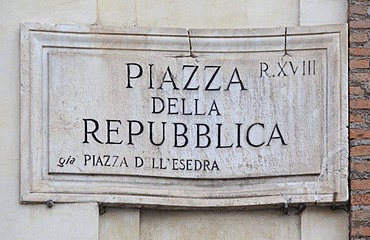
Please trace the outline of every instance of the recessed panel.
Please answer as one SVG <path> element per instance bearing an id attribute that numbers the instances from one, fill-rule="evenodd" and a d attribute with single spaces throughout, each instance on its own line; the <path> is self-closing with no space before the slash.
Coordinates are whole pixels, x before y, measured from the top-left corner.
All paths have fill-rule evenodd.
<path id="1" fill-rule="evenodd" d="M 347 199 L 346 185 L 347 151 L 346 33 L 343 26 L 323 26 L 315 28 L 265 29 L 255 30 L 197 30 L 169 29 L 106 29 L 97 27 L 61 26 L 47 26 L 28 24 L 22 30 L 22 200 L 27 201 L 40 201 L 51 199 L 58 201 L 95 201 L 108 203 L 193 207 L 216 207 L 276 204 L 283 202 L 328 202 L 335 194 L 341 202 Z"/>

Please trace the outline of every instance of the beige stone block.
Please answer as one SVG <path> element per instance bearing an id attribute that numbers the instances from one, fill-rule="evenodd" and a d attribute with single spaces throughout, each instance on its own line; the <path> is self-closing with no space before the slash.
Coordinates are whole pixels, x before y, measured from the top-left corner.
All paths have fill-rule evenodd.
<path id="1" fill-rule="evenodd" d="M 224 1 L 220 0 L 212 1 L 202 1 L 192 0 L 188 1 L 156 0 L 141 0 L 137 2 L 137 12 L 138 26 L 145 27 L 173 27 L 196 28 L 248 28 L 261 27 L 292 26 L 298 25 L 298 18 L 299 8 L 298 1 L 294 0 L 289 0 L 281 1 L 277 0 L 259 1 L 251 0 L 247 1 L 237 0 Z"/>
<path id="2" fill-rule="evenodd" d="M 19 203 L 19 168 L 18 170 L 19 164 L 19 159 L 13 159 L 2 156 L 0 160 L 0 204 L 7 207 L 12 208 L 16 208 Z M 12 211 L 7 212 L 7 211 L 1 215 L 6 218 L 8 214 L 12 214 Z M 2 223 L 3 223 L 0 219 L 0 227 Z M 1 226 L 0 231 L 1 233 Z"/>
<path id="3" fill-rule="evenodd" d="M 15 204 L 9 205 L 2 210 L 2 217 L 0 223 L 0 235 L 1 239 L 24 240 L 30 239 L 47 240 L 73 240 L 77 239 L 92 240 L 98 240 L 98 208 L 96 203 L 72 204 L 57 204 L 50 208 L 45 205 L 18 205 L 16 201 Z"/>
<path id="4" fill-rule="evenodd" d="M 305 210 L 302 214 L 301 219 L 301 232 L 302 240 L 344 240 L 348 239 L 348 224 L 349 226 L 348 217 L 348 213 L 342 210 L 333 211 L 329 208 L 319 208 L 309 208 Z"/>
<path id="5" fill-rule="evenodd" d="M 96 20 L 96 0 L 78 0 L 74 1 L 66 0 L 57 0 L 53 1 L 43 0 L 1 0 L 0 15 L 2 20 L 1 24 L 7 27 L 17 27 L 11 30 L 18 31 L 20 22 L 31 22 L 54 23 L 61 23 L 70 24 L 74 23 L 83 24 L 93 24 Z"/>
<path id="6" fill-rule="evenodd" d="M 19 164 L 19 126 L 20 122 L 19 115 L 19 38 L 18 29 L 13 29 L 3 28 L 0 26 L 0 84 L 0 115 L 1 113 L 0 122 L 0 157 L 5 159 L 0 159 L 0 169 L 6 171 L 6 166 L 10 166 L 10 164 L 15 164 L 18 168 Z"/>
<path id="7" fill-rule="evenodd" d="M 100 217 L 99 222 L 99 240 L 116 240 L 114 239 L 121 240 L 139 240 L 140 222 L 140 210 L 135 209 L 113 208 L 107 208 L 105 213 Z"/>
<path id="8" fill-rule="evenodd" d="M 300 7 L 300 25 L 303 26 L 315 25 L 328 24 L 339 24 L 347 22 L 347 0 L 325 0 L 327 1 L 319 0 L 301 0 Z"/>
<path id="9" fill-rule="evenodd" d="M 141 219 L 140 234 L 142 240 L 151 239 L 149 240 L 183 239 L 192 240 L 190 239 L 214 240 L 221 239 L 225 240 L 230 239 L 267 239 L 271 240 L 276 239 L 299 239 L 299 215 L 284 216 L 279 210 L 273 211 L 236 211 L 222 212 L 200 211 L 154 211 L 144 210 L 141 214 Z"/>
<path id="10" fill-rule="evenodd" d="M 248 0 L 248 6 L 246 10 L 247 27 L 256 28 L 278 27 L 293 26 L 297 26 L 299 22 L 299 1 L 295 0 L 268 0 L 262 1 Z"/>
<path id="11" fill-rule="evenodd" d="M 98 0 L 98 17 L 97 24 L 107 26 L 136 26 L 136 0 L 124 0 L 126 1 L 118 0 Z"/>

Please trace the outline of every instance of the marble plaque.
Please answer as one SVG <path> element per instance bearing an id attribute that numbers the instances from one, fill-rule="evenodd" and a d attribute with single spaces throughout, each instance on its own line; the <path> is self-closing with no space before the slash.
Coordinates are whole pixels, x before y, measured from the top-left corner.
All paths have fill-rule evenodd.
<path id="1" fill-rule="evenodd" d="M 50 199 L 63 202 L 95 201 L 109 204 L 172 207 L 240 207 L 289 203 L 320 203 L 343 202 L 347 200 L 348 119 L 347 86 L 347 25 L 264 29 L 208 30 L 117 28 L 89 26 L 23 24 L 21 28 L 21 196 L 22 202 L 41 202 Z"/>

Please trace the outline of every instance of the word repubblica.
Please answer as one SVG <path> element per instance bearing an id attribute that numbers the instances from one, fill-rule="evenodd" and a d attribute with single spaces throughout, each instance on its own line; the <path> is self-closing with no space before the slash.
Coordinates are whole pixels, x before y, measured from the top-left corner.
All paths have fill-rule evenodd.
<path id="1" fill-rule="evenodd" d="M 282 133 L 277 123 L 273 126 L 266 126 L 262 123 L 254 123 L 247 125 L 240 123 L 236 123 L 226 130 L 222 123 L 209 124 L 201 123 L 195 123 L 187 124 L 180 122 L 174 122 L 168 123 L 166 122 L 156 123 L 152 121 L 143 122 L 136 120 L 132 120 L 122 121 L 118 119 L 107 119 L 105 122 L 105 127 L 101 127 L 102 124 L 96 119 L 83 119 L 84 127 L 83 143 L 88 144 L 92 143 L 103 144 L 120 144 L 135 145 L 138 137 L 145 137 L 149 143 L 155 146 L 161 146 L 167 141 L 171 141 L 172 147 L 181 148 L 185 147 L 204 148 L 213 147 L 217 149 L 228 148 L 240 148 L 248 146 L 255 147 L 270 146 L 273 142 L 276 144 L 287 145 Z M 262 138 L 252 139 L 255 135 L 262 136 Z M 227 140 L 225 136 L 229 136 Z"/>

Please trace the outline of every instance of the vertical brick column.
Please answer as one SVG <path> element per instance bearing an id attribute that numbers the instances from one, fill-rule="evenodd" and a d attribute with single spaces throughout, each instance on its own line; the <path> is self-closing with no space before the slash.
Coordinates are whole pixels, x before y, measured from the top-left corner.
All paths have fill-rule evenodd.
<path id="1" fill-rule="evenodd" d="M 370 0 L 349 0 L 349 10 L 348 14 L 349 28 L 349 85 L 350 107 L 350 201 L 351 205 L 350 222 L 350 229 L 351 239 L 370 239 L 370 125 L 370 71 L 369 67 L 370 53 L 370 43 L 369 39 L 370 27 Z"/>

